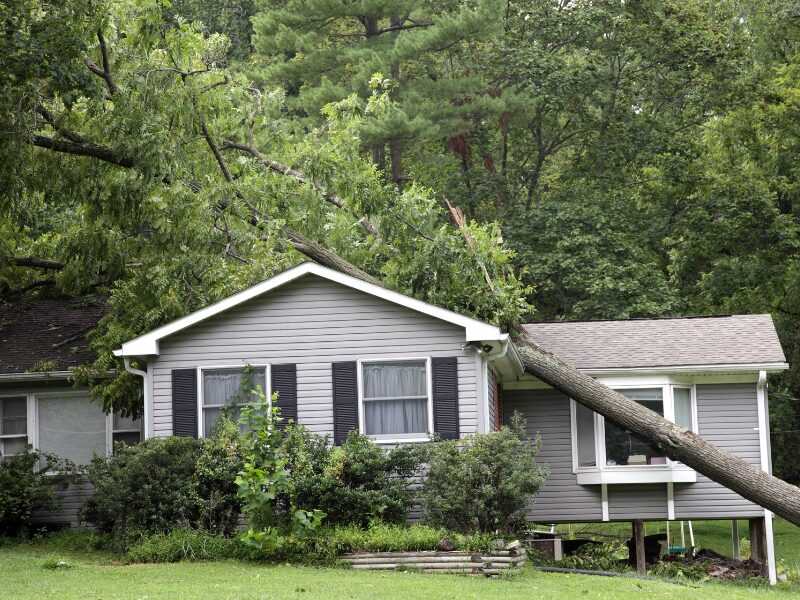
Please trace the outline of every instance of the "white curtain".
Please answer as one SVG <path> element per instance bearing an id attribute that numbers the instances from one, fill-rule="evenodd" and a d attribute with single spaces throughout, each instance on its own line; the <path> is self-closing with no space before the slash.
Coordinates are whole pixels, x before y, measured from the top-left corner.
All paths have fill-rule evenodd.
<path id="1" fill-rule="evenodd" d="M 365 432 L 369 435 L 423 434 L 428 432 L 428 408 L 426 363 L 422 361 L 370 363 L 363 364 L 363 385 Z"/>
<path id="2" fill-rule="evenodd" d="M 239 392 L 242 379 L 242 370 L 236 369 L 227 369 L 223 370 L 203 370 L 203 403 L 206 405 L 223 405 L 227 403 L 231 397 Z M 266 393 L 265 378 L 265 369 L 254 369 L 251 374 L 253 390 L 260 385 L 264 393 Z"/>
<path id="3" fill-rule="evenodd" d="M 581 467 L 596 466 L 595 434 L 594 425 L 594 412 L 581 404 L 575 402 L 576 416 L 576 434 L 578 450 L 578 465 Z"/>
<path id="4" fill-rule="evenodd" d="M 106 416 L 97 404 L 90 401 L 88 397 L 38 398 L 38 413 L 39 447 L 43 452 L 53 453 L 64 459 L 68 459 L 79 465 L 88 464 L 95 453 L 102 456 L 106 451 Z"/>
<path id="5" fill-rule="evenodd" d="M 232 397 L 239 393 L 243 374 L 243 369 L 221 369 L 217 370 L 203 370 L 203 402 L 204 406 L 213 405 L 226 405 Z M 213 428 L 220 416 L 221 408 L 204 408 L 204 433 L 206 437 L 210 436 Z M 266 394 L 266 386 L 265 369 L 260 368 L 251 371 L 252 389 L 261 386 L 262 391 Z M 235 407 L 229 417 L 235 422 L 239 420 L 240 409 Z M 238 403 L 241 405 L 241 398 Z"/>
<path id="6" fill-rule="evenodd" d="M 691 398 L 691 390 L 687 388 L 682 388 L 674 387 L 673 391 L 675 418 L 675 422 L 678 426 L 686 428 L 691 430 L 693 426 Z"/>

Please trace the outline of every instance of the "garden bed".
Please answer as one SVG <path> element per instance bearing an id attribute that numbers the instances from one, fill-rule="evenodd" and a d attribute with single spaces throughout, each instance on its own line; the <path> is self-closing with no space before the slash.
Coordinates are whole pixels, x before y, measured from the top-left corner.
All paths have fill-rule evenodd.
<path id="1" fill-rule="evenodd" d="M 436 551 L 357 553 L 344 554 L 339 557 L 340 561 L 350 565 L 353 569 L 382 570 L 414 570 L 426 572 L 465 573 L 475 575 L 498 576 L 502 571 L 520 567 L 526 560 L 525 550 L 499 550 L 490 552 Z"/>

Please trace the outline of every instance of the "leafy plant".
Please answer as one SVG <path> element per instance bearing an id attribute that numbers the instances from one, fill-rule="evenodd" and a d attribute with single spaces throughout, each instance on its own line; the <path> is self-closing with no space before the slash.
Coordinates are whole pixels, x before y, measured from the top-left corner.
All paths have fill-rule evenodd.
<path id="1" fill-rule="evenodd" d="M 243 559 L 248 557 L 249 551 L 239 538 L 226 538 L 217 534 L 201 531 L 178 528 L 166 533 L 159 533 L 146 535 L 126 550 L 125 557 L 126 561 L 133 563 L 166 563 L 182 561 L 217 560 Z"/>
<path id="2" fill-rule="evenodd" d="M 288 459 L 279 452 L 284 430 L 277 428 L 280 421 L 277 393 L 273 395 L 271 402 L 267 402 L 260 386 L 256 390 L 257 401 L 246 405 L 242 410 L 240 421 L 245 431 L 243 438 L 244 463 L 235 481 L 238 488 L 237 494 L 242 503 L 242 509 L 249 525 L 249 529 L 242 538 L 248 545 L 260 552 L 273 552 L 283 544 L 284 533 L 279 528 L 288 526 L 296 536 L 318 528 L 326 514 L 318 509 L 308 510 L 290 501 L 281 513 L 278 512 L 278 500 L 289 488 L 289 474 L 286 468 Z"/>
<path id="3" fill-rule="evenodd" d="M 31 514 L 37 510 L 53 510 L 59 505 L 54 492 L 55 487 L 67 485 L 77 477 L 77 470 L 72 463 L 58 459 L 55 455 L 34 451 L 28 446 L 22 454 L 0 458 L 0 537 L 18 535 L 29 529 Z"/>
<path id="4" fill-rule="evenodd" d="M 523 419 L 515 413 L 510 424 L 496 432 L 474 435 L 461 440 L 440 441 L 427 448 L 426 459 L 430 466 L 420 495 L 426 519 L 430 524 L 458 531 L 511 531 L 524 522 L 524 510 L 543 483 L 548 471 L 546 466 L 535 462 L 541 441 L 526 439 Z"/>
<path id="5" fill-rule="evenodd" d="M 281 449 L 286 457 L 286 467 L 290 474 L 290 485 L 287 491 L 291 504 L 299 506 L 314 506 L 326 512 L 326 522 L 335 525 L 355 524 L 364 527 L 376 519 L 385 523 L 405 523 L 414 494 L 409 487 L 409 479 L 419 470 L 421 454 L 416 446 L 408 445 L 386 450 L 378 446 L 367 437 L 351 431 L 340 447 L 331 447 L 327 437 L 312 434 L 303 428 L 296 427 L 289 430 Z"/>

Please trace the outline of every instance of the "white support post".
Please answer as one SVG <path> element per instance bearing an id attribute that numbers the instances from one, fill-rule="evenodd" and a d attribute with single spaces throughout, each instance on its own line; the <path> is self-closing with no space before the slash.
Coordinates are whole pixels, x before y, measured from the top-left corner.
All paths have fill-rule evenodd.
<path id="1" fill-rule="evenodd" d="M 607 484 L 601 484 L 601 499 L 602 519 L 604 523 L 610 521 L 609 505 L 608 498 L 608 493 Z"/>
<path id="2" fill-rule="evenodd" d="M 741 556 L 740 552 L 738 520 L 734 519 L 731 521 L 732 533 L 732 540 L 733 558 L 739 560 Z"/>
<path id="3" fill-rule="evenodd" d="M 760 370 L 757 386 L 757 401 L 759 425 L 758 429 L 759 433 L 761 464 L 762 470 L 770 474 L 771 470 L 769 428 L 767 394 L 767 374 L 765 370 Z M 777 584 L 777 573 L 775 559 L 774 536 L 771 511 L 764 510 L 766 553 L 768 574 L 770 585 Z"/>

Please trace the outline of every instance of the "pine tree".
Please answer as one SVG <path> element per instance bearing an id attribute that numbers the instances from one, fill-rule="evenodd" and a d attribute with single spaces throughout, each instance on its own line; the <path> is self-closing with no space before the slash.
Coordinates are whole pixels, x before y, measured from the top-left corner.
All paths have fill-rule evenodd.
<path id="1" fill-rule="evenodd" d="M 388 167 L 384 150 L 388 147 L 391 178 L 401 190 L 404 179 L 402 156 L 412 142 L 418 146 L 422 140 L 453 138 L 468 131 L 480 118 L 498 112 L 500 103 L 484 80 L 465 66 L 464 53 L 477 51 L 499 26 L 502 7 L 494 0 L 431 3 L 420 0 L 364 0 L 355 2 L 342 0 L 291 0 L 267 4 L 254 19 L 255 51 L 268 59 L 268 65 L 262 73 L 266 80 L 287 87 L 289 108 L 315 120 L 322 107 L 355 94 L 362 98 L 389 89 L 391 102 L 375 107 L 360 135 L 371 149 L 373 162 L 382 170 Z"/>

